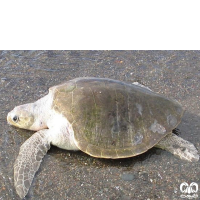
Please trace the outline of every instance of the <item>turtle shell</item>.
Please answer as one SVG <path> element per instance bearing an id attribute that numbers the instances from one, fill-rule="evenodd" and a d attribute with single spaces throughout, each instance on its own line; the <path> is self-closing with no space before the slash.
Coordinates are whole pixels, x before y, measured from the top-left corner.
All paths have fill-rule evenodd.
<path id="1" fill-rule="evenodd" d="M 147 89 L 136 85 L 105 78 L 77 78 L 49 89 L 54 93 L 53 107 L 56 111 L 64 115 L 72 125 L 74 132 L 74 136 L 77 146 L 84 152 L 94 157 L 109 158 L 120 158 L 131 157 L 142 153 L 153 147 L 155 145 L 164 137 L 172 131 L 179 123 L 183 114 L 183 111 L 180 105 L 175 101 L 169 99 L 159 94 L 153 92 Z"/>

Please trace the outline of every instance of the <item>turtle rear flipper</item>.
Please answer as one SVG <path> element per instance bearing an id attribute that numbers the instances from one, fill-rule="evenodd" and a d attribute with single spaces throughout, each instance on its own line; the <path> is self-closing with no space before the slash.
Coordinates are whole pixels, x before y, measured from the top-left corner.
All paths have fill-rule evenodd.
<path id="1" fill-rule="evenodd" d="M 37 132 L 33 135 L 21 146 L 19 154 L 15 162 L 14 167 L 14 182 L 17 193 L 20 197 L 20 198 L 24 198 L 28 192 L 29 189 L 33 180 L 35 174 L 39 168 L 40 164 L 42 161 L 42 159 L 50 148 L 50 143 L 48 140 L 47 134 L 45 133 L 49 130 L 45 129 Z"/>
<path id="2" fill-rule="evenodd" d="M 157 147 L 168 151 L 182 159 L 192 162 L 197 162 L 199 159 L 198 151 L 197 150 L 193 144 L 188 141 L 185 140 L 172 133 L 173 134 L 169 134 L 162 139 L 155 147 Z"/>

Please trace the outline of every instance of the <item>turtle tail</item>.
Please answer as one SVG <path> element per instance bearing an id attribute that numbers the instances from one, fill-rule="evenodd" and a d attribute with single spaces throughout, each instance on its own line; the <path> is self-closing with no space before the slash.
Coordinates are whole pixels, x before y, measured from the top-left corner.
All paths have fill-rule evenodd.
<path id="1" fill-rule="evenodd" d="M 188 141 L 185 140 L 172 133 L 173 134 L 169 134 L 162 139 L 155 147 L 157 147 L 166 150 L 170 152 L 181 159 L 186 160 L 192 162 L 197 162 L 199 159 L 198 151 L 197 150 L 193 144 Z"/>
<path id="2" fill-rule="evenodd" d="M 33 180 L 35 174 L 39 168 L 40 164 L 42 161 L 42 159 L 46 154 L 50 147 L 50 143 L 48 140 L 47 133 L 46 135 L 47 130 L 45 129 L 37 132 L 33 135 L 27 140 L 26 140 L 20 148 L 20 151 L 14 165 L 14 183 L 16 190 L 17 194 L 23 199 L 26 195 L 27 194 Z"/>

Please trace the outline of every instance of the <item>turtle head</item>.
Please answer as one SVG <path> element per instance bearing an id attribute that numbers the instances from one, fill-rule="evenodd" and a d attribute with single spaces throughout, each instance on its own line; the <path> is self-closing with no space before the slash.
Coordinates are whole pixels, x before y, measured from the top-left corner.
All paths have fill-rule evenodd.
<path id="1" fill-rule="evenodd" d="M 30 111 L 32 111 L 31 106 L 31 104 L 24 104 L 26 105 L 21 105 L 16 107 L 10 112 L 8 113 L 7 118 L 8 123 L 15 126 L 20 128 L 32 130 L 32 128 L 31 128 L 34 123 L 35 119 L 34 114 Z"/>
<path id="2" fill-rule="evenodd" d="M 12 111 L 8 113 L 7 118 L 8 123 L 17 127 L 30 130 L 36 131 L 47 128 L 47 122 L 49 118 L 49 111 L 51 107 L 51 103 L 52 99 L 51 96 L 47 95 L 33 103 L 30 103 L 22 105 L 15 107 Z"/>

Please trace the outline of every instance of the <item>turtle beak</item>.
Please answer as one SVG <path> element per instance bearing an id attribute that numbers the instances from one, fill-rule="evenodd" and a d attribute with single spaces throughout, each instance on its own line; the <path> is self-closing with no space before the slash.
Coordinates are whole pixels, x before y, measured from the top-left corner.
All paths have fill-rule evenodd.
<path id="1" fill-rule="evenodd" d="M 7 120 L 8 124 L 10 124 L 11 126 L 12 122 L 11 124 L 12 120 L 11 116 L 10 111 L 7 116 Z"/>
<path id="2" fill-rule="evenodd" d="M 7 120 L 8 124 L 13 125 L 15 125 L 14 121 L 13 120 L 13 119 L 15 115 L 15 112 L 14 114 L 11 110 L 11 112 L 9 112 L 7 116 Z"/>

